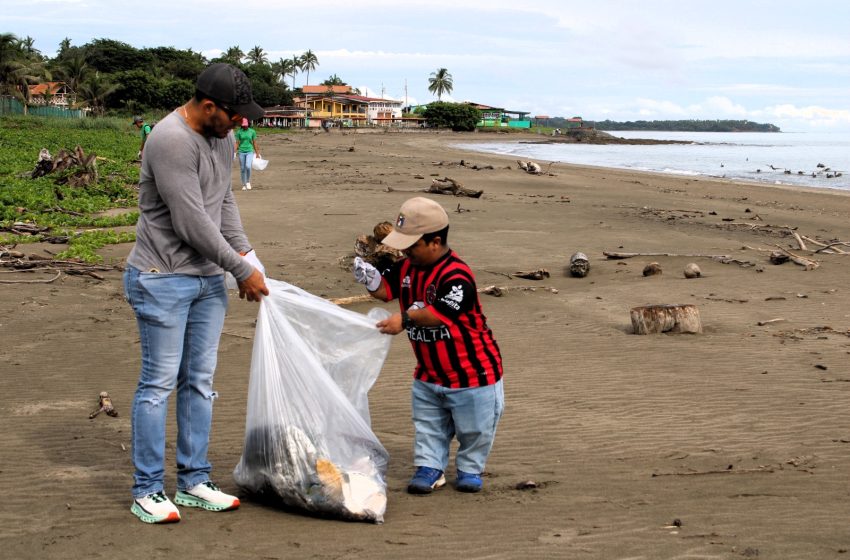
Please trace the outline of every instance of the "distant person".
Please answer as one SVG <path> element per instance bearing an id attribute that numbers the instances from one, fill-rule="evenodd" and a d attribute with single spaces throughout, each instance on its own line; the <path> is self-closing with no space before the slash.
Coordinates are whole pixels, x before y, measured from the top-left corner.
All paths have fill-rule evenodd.
<path id="1" fill-rule="evenodd" d="M 151 134 L 152 126 L 145 124 L 143 117 L 137 115 L 133 117 L 133 125 L 140 129 L 141 141 L 140 150 L 138 151 L 137 158 L 141 160 L 148 135 Z"/>
<path id="2" fill-rule="evenodd" d="M 250 178 L 252 169 L 252 165 L 254 157 L 260 157 L 256 141 L 257 135 L 256 131 L 250 127 L 250 123 L 247 118 L 243 118 L 241 122 L 241 127 L 234 133 L 236 141 L 235 155 L 239 157 L 242 190 L 251 190 Z"/>
<path id="3" fill-rule="evenodd" d="M 385 301 L 398 299 L 401 311 L 376 324 L 382 332 L 388 334 L 406 332 L 417 360 L 412 390 L 412 409 L 415 432 L 414 453 L 415 472 L 406 489 L 413 494 L 428 494 L 445 484 L 451 442 L 456 437 L 459 443 L 456 455 L 456 489 L 463 492 L 478 492 L 483 488 L 481 476 L 493 444 L 497 425 L 504 408 L 501 353 L 481 308 L 472 271 L 447 244 L 449 221 L 447 213 L 437 202 L 424 197 L 408 199 L 402 206 L 395 227 L 381 243 L 404 252 L 406 257 L 393 264 L 383 275 L 372 265 L 357 257 L 353 272 L 356 280 L 364 284 L 372 297 Z"/>
<path id="4" fill-rule="evenodd" d="M 244 117 L 258 119 L 264 112 L 252 99 L 251 82 L 241 70 L 222 63 L 209 65 L 198 77 L 195 96 L 159 122 L 145 149 L 147 155 L 142 161 L 139 186 L 139 211 L 135 245 L 129 255 L 124 276 L 125 296 L 135 312 L 140 336 L 141 370 L 131 413 L 131 436 L 134 473 L 132 513 L 146 523 L 167 523 L 181 520 L 177 505 L 216 511 L 234 510 L 240 506 L 239 498 L 224 493 L 211 481 L 208 454 L 213 404 L 218 395 L 212 390 L 218 347 L 228 302 L 224 271 L 230 272 L 237 280 L 240 298 L 258 302 L 268 292 L 261 266 L 245 234 L 231 187 L 234 143 L 231 131 Z M 175 387 L 177 439 L 173 451 L 177 467 L 177 491 L 173 504 L 164 491 L 167 402 Z"/>

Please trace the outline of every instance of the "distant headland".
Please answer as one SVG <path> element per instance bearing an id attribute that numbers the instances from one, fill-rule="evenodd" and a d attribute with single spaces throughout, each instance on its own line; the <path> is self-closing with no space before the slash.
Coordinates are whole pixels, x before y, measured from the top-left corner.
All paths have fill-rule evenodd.
<path id="1" fill-rule="evenodd" d="M 694 132 L 781 132 L 780 128 L 770 123 L 758 123 L 747 120 L 659 120 L 647 121 L 643 120 L 622 122 L 607 120 L 594 122 L 596 130 L 611 131 L 671 131 Z"/>

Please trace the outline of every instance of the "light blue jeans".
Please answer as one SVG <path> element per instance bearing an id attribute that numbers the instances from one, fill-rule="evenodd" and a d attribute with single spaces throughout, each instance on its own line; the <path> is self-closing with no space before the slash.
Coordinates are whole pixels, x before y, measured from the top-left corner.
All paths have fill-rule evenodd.
<path id="1" fill-rule="evenodd" d="M 497 426 L 504 408 L 504 393 L 502 381 L 492 385 L 474 388 L 451 389 L 414 379 L 412 390 L 412 406 L 415 431 L 414 454 L 414 467 L 425 466 L 445 471 L 448 465 L 450 446 L 453 437 L 457 436 L 459 447 L 456 454 L 456 468 L 465 472 L 478 474 L 482 473 L 493 444 Z"/>
<path id="2" fill-rule="evenodd" d="M 177 444 L 176 448 L 177 490 L 185 490 L 208 480 L 211 466 L 207 459 L 213 402 L 217 395 L 212 389 L 218 346 L 228 302 L 223 275 L 205 276 L 143 272 L 129 265 L 124 274 L 125 296 L 135 312 L 140 335 L 141 357 L 141 372 L 134 399 L 131 420 L 132 456 L 135 467 L 132 495 L 136 498 L 164 490 L 166 420 L 169 394 L 176 388 Z"/>
<path id="3" fill-rule="evenodd" d="M 243 186 L 250 182 L 250 178 L 252 169 L 252 164 L 255 154 L 254 152 L 239 152 L 239 156 L 241 180 L 242 187 Z"/>

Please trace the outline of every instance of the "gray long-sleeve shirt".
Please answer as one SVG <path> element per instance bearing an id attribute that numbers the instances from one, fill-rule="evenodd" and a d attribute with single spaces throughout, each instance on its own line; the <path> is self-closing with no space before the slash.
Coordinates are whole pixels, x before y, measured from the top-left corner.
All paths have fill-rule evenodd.
<path id="1" fill-rule="evenodd" d="M 205 137 L 191 129 L 177 112 L 173 112 L 158 123 L 146 141 L 140 177 L 139 200 L 140 215 L 137 225 L 136 243 L 127 260 L 128 264 L 146 272 L 154 268 L 162 273 L 174 273 L 204 276 L 222 274 L 223 270 L 231 272 L 238 281 L 245 281 L 252 273 L 254 268 L 238 254 L 250 249 L 231 188 L 231 175 L 234 147 L 232 134 L 223 139 Z"/>

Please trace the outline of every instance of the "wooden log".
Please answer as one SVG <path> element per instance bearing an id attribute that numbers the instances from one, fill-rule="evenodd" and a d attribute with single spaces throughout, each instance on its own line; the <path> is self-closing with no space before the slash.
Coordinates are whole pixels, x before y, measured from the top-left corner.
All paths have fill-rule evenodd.
<path id="1" fill-rule="evenodd" d="M 603 251 L 603 255 L 610 259 L 624 259 L 636 257 L 654 256 L 677 257 L 703 257 L 715 259 L 720 258 L 728 258 L 728 255 L 720 255 L 696 253 L 678 253 L 656 252 L 625 252 Z"/>
<path id="2" fill-rule="evenodd" d="M 678 333 L 702 333 L 702 328 L 697 306 L 690 304 L 682 304 L 680 305 L 654 305 L 635 307 L 630 310 L 631 321 L 635 334 L 651 334 L 667 332 Z"/>

